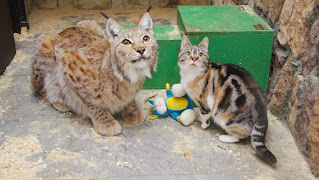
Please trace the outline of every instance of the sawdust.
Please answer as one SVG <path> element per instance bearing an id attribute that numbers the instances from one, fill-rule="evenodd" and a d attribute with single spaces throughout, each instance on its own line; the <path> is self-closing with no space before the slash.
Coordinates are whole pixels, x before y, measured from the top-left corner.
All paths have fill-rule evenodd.
<path id="1" fill-rule="evenodd" d="M 196 131 L 193 131 L 193 129 L 199 129 L 193 126 L 195 125 L 190 125 L 191 129 L 192 127 L 192 132 L 188 135 L 187 135 L 182 132 L 176 132 L 174 128 L 164 126 L 164 128 L 169 129 L 170 129 L 170 131 L 174 132 L 174 135 L 178 141 L 175 141 L 172 147 L 171 152 L 184 155 L 184 157 L 186 157 L 185 154 L 189 153 L 190 151 L 198 148 L 196 144 L 198 143 L 198 139 L 196 138 L 194 138 L 194 134 L 198 134 L 197 133 Z M 205 150 L 204 146 L 200 146 L 201 150 Z M 188 157 L 190 156 L 188 155 L 186 156 Z M 180 140 L 181 139 L 183 140 Z"/>
<path id="2" fill-rule="evenodd" d="M 91 129 L 92 129 L 91 133 L 92 132 L 88 137 L 91 139 L 92 138 L 96 141 L 94 142 L 103 143 L 108 143 L 119 142 L 123 142 L 123 139 L 126 137 L 116 136 L 102 136 L 95 131 L 93 125 Z"/>
<path id="3" fill-rule="evenodd" d="M 256 180 L 276 180 L 276 178 L 272 177 L 271 176 L 266 174 L 261 174 L 263 175 L 258 175 L 260 176 L 256 177 Z"/>
<path id="4" fill-rule="evenodd" d="M 131 168 L 132 167 L 132 163 L 130 162 L 123 162 L 119 161 L 119 163 L 118 161 L 116 165 L 120 167 L 126 167 Z"/>
<path id="5" fill-rule="evenodd" d="M 0 79 L 0 84 L 1 84 L 0 88 L 0 92 L 7 91 L 8 89 L 8 88 L 12 87 L 13 79 L 14 81 L 13 77 L 9 77 L 7 76 L 6 78 L 2 78 L 5 76 L 1 76 Z"/>
<path id="6" fill-rule="evenodd" d="M 40 158 L 38 162 L 31 162 L 25 159 L 40 153 L 44 150 L 36 137 L 32 135 L 29 135 L 25 137 L 14 137 L 6 136 L 6 141 L 1 145 L 0 150 L 0 179 L 35 179 L 36 172 L 46 167 L 46 164 L 43 164 L 43 162 Z"/>
<path id="7" fill-rule="evenodd" d="M 30 33 L 28 29 L 26 27 L 22 27 L 21 29 L 21 33 L 20 34 L 18 33 L 14 33 L 14 37 L 15 41 L 22 41 L 29 40 L 33 40 L 34 34 Z"/>
<path id="8" fill-rule="evenodd" d="M 6 111 L 12 106 L 2 107 L 0 105 L 0 117 L 3 117 L 4 113 L 6 113 Z"/>
<path id="9" fill-rule="evenodd" d="M 58 163 L 65 162 L 70 162 L 79 161 L 86 164 L 90 167 L 98 167 L 98 165 L 93 162 L 92 162 L 88 160 L 83 157 L 83 151 L 76 152 L 72 152 L 64 149 L 58 148 L 56 148 L 49 153 L 48 158 L 48 159 Z"/>
<path id="10" fill-rule="evenodd" d="M 81 154 L 77 153 L 78 152 L 73 152 L 59 148 L 57 148 L 53 150 L 49 153 L 48 157 L 49 159 L 54 161 L 57 162 L 61 162 L 70 161 L 72 159 L 76 159 L 80 158 Z"/>
<path id="11" fill-rule="evenodd" d="M 175 141 L 172 147 L 171 152 L 173 152 L 179 154 L 184 154 L 189 152 L 189 151 L 186 146 L 185 148 L 184 146 L 181 142 L 177 141 Z"/>
<path id="12" fill-rule="evenodd" d="M 51 129 L 50 132 L 52 134 L 54 134 L 61 133 L 60 129 Z"/>

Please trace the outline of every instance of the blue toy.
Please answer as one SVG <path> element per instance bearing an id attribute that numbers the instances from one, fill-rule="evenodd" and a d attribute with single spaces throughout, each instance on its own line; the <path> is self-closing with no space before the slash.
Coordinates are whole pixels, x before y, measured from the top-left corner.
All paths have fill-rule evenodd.
<path id="1" fill-rule="evenodd" d="M 167 98 L 165 101 L 163 97 L 158 97 L 153 101 L 148 99 L 147 98 L 148 102 L 152 104 L 152 115 L 148 118 L 153 119 L 157 119 L 155 118 L 171 115 L 172 118 L 180 122 L 184 125 L 187 126 L 191 124 L 195 119 L 195 114 L 193 105 L 190 98 L 186 93 L 182 84 L 174 84 L 171 90 L 168 82 L 166 85 L 166 90 Z"/>

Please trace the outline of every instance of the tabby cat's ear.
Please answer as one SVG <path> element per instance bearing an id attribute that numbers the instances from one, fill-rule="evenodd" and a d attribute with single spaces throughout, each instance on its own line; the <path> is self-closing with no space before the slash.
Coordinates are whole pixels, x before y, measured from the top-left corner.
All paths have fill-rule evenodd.
<path id="1" fill-rule="evenodd" d="M 182 38 L 181 45 L 181 49 L 182 49 L 190 45 L 191 45 L 191 44 L 187 36 L 185 34 Z"/>
<path id="2" fill-rule="evenodd" d="M 112 19 L 108 19 L 106 27 L 107 34 L 109 37 L 111 41 L 113 41 L 118 37 L 119 37 L 121 32 L 123 29 L 116 21 Z"/>
<path id="3" fill-rule="evenodd" d="M 208 50 L 209 41 L 208 37 L 205 37 L 198 46 L 204 48 L 207 52 Z"/>
<path id="4" fill-rule="evenodd" d="M 149 14 L 150 13 L 145 13 L 141 19 L 139 23 L 139 27 L 144 30 L 148 32 L 148 33 L 152 33 L 153 29 L 153 22 Z"/>

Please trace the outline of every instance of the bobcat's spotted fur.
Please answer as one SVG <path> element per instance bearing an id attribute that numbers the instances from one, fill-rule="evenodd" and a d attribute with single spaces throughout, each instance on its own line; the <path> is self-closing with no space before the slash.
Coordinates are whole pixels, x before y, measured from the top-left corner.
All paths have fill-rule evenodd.
<path id="1" fill-rule="evenodd" d="M 137 93 L 141 88 L 146 76 L 151 77 L 152 71 L 156 71 L 157 61 L 157 42 L 154 37 L 153 28 L 153 23 L 149 13 L 145 13 L 140 22 L 138 27 L 131 29 L 124 29 L 115 21 L 109 18 L 106 27 L 107 39 L 103 31 L 94 21 L 85 20 L 80 22 L 75 26 L 67 29 L 61 32 L 57 35 L 52 32 L 45 33 L 39 37 L 39 44 L 33 58 L 32 84 L 34 89 L 39 91 L 40 94 L 57 109 L 61 111 L 73 111 L 91 118 L 96 132 L 102 135 L 116 135 L 121 133 L 122 128 L 118 121 L 114 119 L 113 114 L 120 113 L 124 120 L 133 124 L 141 123 L 144 119 L 144 115 L 141 109 L 137 107 L 134 99 Z"/>

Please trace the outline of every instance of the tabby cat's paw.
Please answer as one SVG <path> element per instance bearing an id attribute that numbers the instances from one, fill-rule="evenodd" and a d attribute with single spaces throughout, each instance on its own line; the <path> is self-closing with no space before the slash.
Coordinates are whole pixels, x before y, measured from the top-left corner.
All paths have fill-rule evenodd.
<path id="1" fill-rule="evenodd" d="M 128 123 L 135 125 L 135 124 L 139 124 L 145 121 L 146 117 L 146 113 L 145 115 L 140 109 L 137 111 L 136 111 L 129 113 L 122 113 L 122 116 L 124 120 Z"/>
<path id="2" fill-rule="evenodd" d="M 67 106 L 63 104 L 58 102 L 55 102 L 52 104 L 55 109 L 61 112 L 67 112 L 71 110 L 67 107 Z"/>
<path id="3" fill-rule="evenodd" d="M 95 127 L 95 131 L 99 134 L 105 136 L 112 136 L 120 134 L 122 130 L 122 126 L 120 125 L 118 121 L 114 120 L 113 121 L 101 124 L 97 124 L 93 127 Z"/>
<path id="4" fill-rule="evenodd" d="M 220 135 L 219 138 L 220 141 L 226 143 L 234 143 L 239 141 L 239 139 L 231 135 Z"/>

